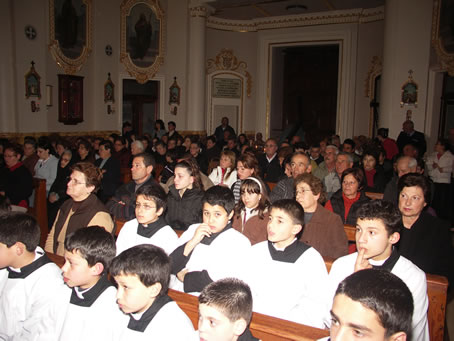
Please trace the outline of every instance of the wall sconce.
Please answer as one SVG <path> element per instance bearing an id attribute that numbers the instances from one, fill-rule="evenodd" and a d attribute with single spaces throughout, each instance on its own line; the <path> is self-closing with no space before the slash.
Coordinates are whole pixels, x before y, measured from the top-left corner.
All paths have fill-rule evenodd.
<path id="1" fill-rule="evenodd" d="M 53 104 L 53 99 L 52 92 L 53 86 L 51 85 L 46 85 L 46 105 L 47 107 L 51 107 Z"/>

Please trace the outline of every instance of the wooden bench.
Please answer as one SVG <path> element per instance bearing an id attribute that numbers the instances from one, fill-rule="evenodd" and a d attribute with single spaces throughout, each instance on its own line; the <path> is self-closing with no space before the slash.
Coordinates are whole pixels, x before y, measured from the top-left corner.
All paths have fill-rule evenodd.
<path id="1" fill-rule="evenodd" d="M 121 168 L 120 171 L 121 176 L 121 180 L 123 184 L 130 183 L 128 182 L 132 181 L 132 176 L 130 168 Z"/>
<path id="2" fill-rule="evenodd" d="M 256 313 L 254 313 L 251 324 L 251 330 L 255 336 L 263 340 L 315 340 L 328 335 L 328 332 L 320 329 L 314 328 Z M 445 277 L 436 275 L 426 274 L 429 304 L 427 316 L 429 327 L 430 340 L 437 341 L 443 341 L 448 282 Z M 197 298 L 191 295 L 171 290 L 169 290 L 169 295 L 175 300 L 185 313 L 189 316 L 195 327 L 197 327 L 198 315 L 198 307 Z M 50 259 L 62 268 L 65 261 L 63 257 L 51 253 L 47 253 Z M 333 259 L 325 259 L 325 264 L 329 273 L 333 262 Z"/>
<path id="3" fill-rule="evenodd" d="M 383 193 L 367 192 L 364 194 L 372 200 L 379 200 L 383 199 L 384 194 Z"/>
<path id="4" fill-rule="evenodd" d="M 48 227 L 47 203 L 46 184 L 46 180 L 43 179 L 33 178 L 34 198 L 33 207 L 30 207 L 28 213 L 35 217 L 40 227 L 41 232 L 40 241 L 40 246 L 43 247 L 46 241 L 49 232 Z"/>

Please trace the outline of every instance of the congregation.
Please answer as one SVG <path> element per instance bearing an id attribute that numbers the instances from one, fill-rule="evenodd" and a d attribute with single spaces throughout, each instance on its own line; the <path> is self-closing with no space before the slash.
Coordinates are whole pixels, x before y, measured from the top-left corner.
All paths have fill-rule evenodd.
<path id="1" fill-rule="evenodd" d="M 429 340 L 426 274 L 445 276 L 451 284 L 454 280 L 454 256 L 450 230 L 454 223 L 452 208 L 454 203 L 454 128 L 450 129 L 448 138 L 439 138 L 433 152 L 427 151 L 424 135 L 414 130 L 413 121 L 404 121 L 401 134 L 395 140 L 389 137 L 387 129 L 379 129 L 375 139 L 358 136 L 342 140 L 336 135 L 324 137 L 317 141 L 305 141 L 299 136 L 264 139 L 259 131 L 255 136 L 237 135 L 225 116 L 212 136 L 179 135 L 174 122 L 157 121 L 153 133 L 137 136 L 126 122 L 121 135 L 113 134 L 107 137 L 80 137 L 71 142 L 60 136 L 26 137 L 22 145 L 8 140 L 0 140 L 0 209 L 8 212 L 0 217 L 0 337 L 26 339 L 33 333 L 57 340 L 97 339 L 114 340 L 156 339 L 191 340 L 195 332 L 188 318 L 167 295 L 167 288 L 202 296 L 200 302 L 210 306 L 204 299 L 215 282 L 229 278 L 239 278 L 250 287 L 252 311 L 319 328 L 333 328 L 330 310 L 339 284 L 352 273 L 374 267 L 393 273 L 405 283 L 413 298 L 411 340 Z M 34 325 L 17 325 L 14 308 L 25 302 L 10 300 L 20 289 L 9 279 L 21 277 L 21 268 L 34 273 L 43 266 L 49 289 L 40 288 L 48 303 L 37 315 Z M 47 211 L 49 234 L 42 250 L 36 237 L 25 237 L 36 223 L 13 211 L 26 211 L 33 203 L 33 177 L 46 180 Z M 229 340 L 254 340 L 247 327 L 251 316 L 246 314 L 240 327 Z M 62 275 L 49 267 L 45 252 L 66 257 Z M 356 230 L 356 243 L 350 244 L 343 225 L 353 225 Z M 95 317 L 109 312 L 109 325 L 101 327 Z M 2 247 L 21 249 L 2 259 Z M 325 259 L 335 260 L 329 274 L 324 263 Z M 120 231 L 115 231 L 118 220 L 125 222 Z M 107 277 L 108 272 L 116 283 L 116 291 Z M 92 307 L 88 316 L 80 307 Z M 20 287 L 33 286 L 34 278 Z M 13 225 L 27 232 L 13 232 Z"/>

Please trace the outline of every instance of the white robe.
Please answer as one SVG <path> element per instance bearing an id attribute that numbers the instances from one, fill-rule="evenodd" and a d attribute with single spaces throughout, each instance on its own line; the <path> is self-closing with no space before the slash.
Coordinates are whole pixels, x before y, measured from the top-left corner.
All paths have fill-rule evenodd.
<path id="1" fill-rule="evenodd" d="M 24 341 L 31 340 L 57 340 L 61 329 L 58 317 L 65 314 L 68 304 L 70 291 L 63 281 L 60 268 L 52 262 L 45 264 L 35 269 L 36 265 L 43 260 L 44 252 L 41 248 L 37 246 L 34 263 L 20 269 L 24 273 L 28 267 L 32 267 L 33 271 L 23 278 L 10 278 L 7 268 L 0 270 L 0 339 Z"/>
<path id="2" fill-rule="evenodd" d="M 119 326 L 125 324 L 128 318 L 119 308 L 116 302 L 116 294 L 117 290 L 114 286 L 110 286 L 97 296 L 90 306 L 83 306 L 79 304 L 70 303 L 64 321 L 62 331 L 59 340 L 70 341 L 98 341 L 100 340 L 107 341 L 116 339 L 116 335 L 119 331 Z M 97 288 L 95 286 L 82 294 L 84 302 L 90 290 Z"/>
<path id="3" fill-rule="evenodd" d="M 251 288 L 253 299 L 254 311 L 260 313 L 319 328 L 323 327 L 323 319 L 325 311 L 324 298 L 326 294 L 325 288 L 328 276 L 324 260 L 314 248 L 310 247 L 293 263 L 273 260 L 268 247 L 268 240 L 254 245 L 251 249 L 251 255 L 248 268 L 244 278 Z"/>
<path id="4" fill-rule="evenodd" d="M 164 305 L 153 318 L 143 332 L 134 330 L 127 328 L 127 322 L 117 336 L 117 341 L 133 341 L 167 340 L 171 341 L 190 340 L 194 332 L 193 324 L 189 318 L 179 307 L 174 301 L 172 301 Z"/>
<path id="5" fill-rule="evenodd" d="M 137 219 L 133 219 L 125 223 L 118 236 L 116 243 L 117 255 L 125 250 L 137 245 L 144 244 L 151 244 L 158 247 L 162 248 L 169 256 L 176 247 L 178 243 L 178 236 L 174 230 L 168 225 L 162 227 L 159 231 L 154 234 L 149 238 L 143 237 L 137 233 L 138 227 L 138 223 Z"/>
<path id="6" fill-rule="evenodd" d="M 413 341 L 418 341 L 429 340 L 429 333 L 427 317 L 428 304 L 426 274 L 409 260 L 401 255 L 390 272 L 399 277 L 408 287 L 413 296 L 414 305 L 414 309 L 412 325 L 413 331 Z M 331 308 L 333 299 L 339 283 L 354 272 L 354 267 L 358 252 L 339 258 L 332 265 L 329 275 L 329 285 L 327 297 L 328 299 L 327 306 Z M 385 261 L 377 262 L 370 260 L 371 265 L 382 265 Z M 326 322 L 329 326 L 331 319 L 328 317 L 329 309 L 326 316 Z"/>
<path id="7" fill-rule="evenodd" d="M 241 269 L 244 262 L 247 258 L 250 250 L 250 241 L 244 235 L 232 228 L 228 228 L 227 230 L 223 230 L 213 241 L 209 246 L 199 242 L 190 255 L 190 258 L 185 267 L 188 271 L 188 273 L 206 270 L 210 278 L 214 281 L 228 277 L 240 277 Z M 191 240 L 196 230 L 200 224 L 192 224 L 181 236 L 179 240 L 179 245 L 182 245 Z M 183 282 L 179 281 L 176 276 L 172 275 L 170 286 L 173 290 L 184 291 L 184 287 Z M 194 292 L 195 295 L 200 292 Z"/>

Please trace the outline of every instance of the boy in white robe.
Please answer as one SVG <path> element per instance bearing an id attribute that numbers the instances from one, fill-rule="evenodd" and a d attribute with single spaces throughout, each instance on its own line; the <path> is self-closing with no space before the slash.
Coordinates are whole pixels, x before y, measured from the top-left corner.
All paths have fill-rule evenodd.
<path id="1" fill-rule="evenodd" d="M 356 243 L 358 252 L 339 258 L 334 262 L 329 273 L 328 306 L 332 303 L 335 291 L 339 283 L 345 278 L 354 272 L 367 268 L 382 268 L 398 276 L 408 287 L 413 296 L 414 306 L 412 340 L 417 341 L 429 340 L 429 334 L 427 316 L 428 304 L 426 274 L 410 261 L 398 253 L 394 246 L 400 238 L 399 232 L 402 227 L 400 211 L 392 203 L 382 200 L 373 200 L 361 206 L 357 213 L 357 222 Z"/>
<path id="2" fill-rule="evenodd" d="M 197 340 L 212 341 L 258 341 L 258 338 L 253 337 L 248 327 L 252 317 L 252 295 L 249 286 L 245 283 L 238 279 L 232 278 L 226 278 L 221 280 L 211 283 L 204 288 L 198 298 L 199 302 L 199 318 L 197 336 Z"/>
<path id="3" fill-rule="evenodd" d="M 116 303 L 116 289 L 107 277 L 107 271 L 111 261 L 115 255 L 115 242 L 111 233 L 107 232 L 102 226 L 90 226 L 76 231 L 66 237 L 65 242 L 65 263 L 63 267 L 63 280 L 72 290 L 68 309 L 64 319 L 62 331 L 59 339 L 67 341 L 86 340 L 113 340 L 116 333 L 115 329 L 125 318 Z"/>
<path id="4" fill-rule="evenodd" d="M 268 240 L 254 245 L 251 249 L 251 255 L 247 272 L 244 278 L 251 288 L 254 300 L 254 311 L 264 314 L 319 328 L 323 327 L 323 320 L 325 309 L 325 286 L 328 278 L 325 263 L 319 252 L 297 239 L 304 223 L 304 211 L 300 204 L 292 199 L 281 199 L 271 205 L 269 222 L 267 226 Z"/>
<path id="5" fill-rule="evenodd" d="M 250 241 L 244 235 L 232 228 L 230 220 L 233 216 L 235 203 L 233 193 L 229 188 L 221 186 L 214 186 L 206 191 L 203 201 L 203 223 L 191 225 L 181 236 L 179 240 L 180 246 L 171 254 L 172 264 L 172 275 L 171 288 L 177 290 L 196 294 L 200 293 L 205 286 L 214 281 L 228 277 L 238 277 L 241 272 L 242 264 L 247 260 L 250 249 Z"/>
<path id="6" fill-rule="evenodd" d="M 330 311 L 331 319 L 330 337 L 320 339 L 333 341 L 350 340 L 400 341 L 412 340 L 412 325 L 413 301 L 412 296 L 408 288 L 402 280 L 387 270 L 379 269 L 366 269 L 354 273 L 343 280 L 339 285 L 336 291 L 334 300 Z"/>
<path id="7" fill-rule="evenodd" d="M 150 244 L 142 244 L 125 250 L 112 261 L 110 272 L 118 284 L 117 297 L 117 302 L 120 308 L 129 318 L 126 324 L 122 325 L 122 329 L 118 334 L 118 340 L 128 341 L 133 340 L 188 340 L 194 332 L 193 324 L 188 317 L 167 294 L 171 268 L 170 259 L 162 249 Z"/>
<path id="8" fill-rule="evenodd" d="M 58 322 L 58 317 L 65 313 L 67 306 L 67 297 L 69 297 L 69 291 L 64 284 L 61 277 L 61 270 L 48 258 L 43 250 L 38 246 L 40 239 L 40 229 L 35 219 L 25 213 L 11 212 L 0 215 L 0 340 L 57 340 L 61 326 Z"/>
<path id="9" fill-rule="evenodd" d="M 141 186 L 136 193 L 135 213 L 136 218 L 125 223 L 119 234 L 116 242 L 117 250 L 117 255 L 130 247 L 141 244 L 152 244 L 162 248 L 168 255 L 176 248 L 178 241 L 178 237 L 174 230 L 170 227 L 162 216 L 166 208 L 166 194 L 161 186 Z"/>

